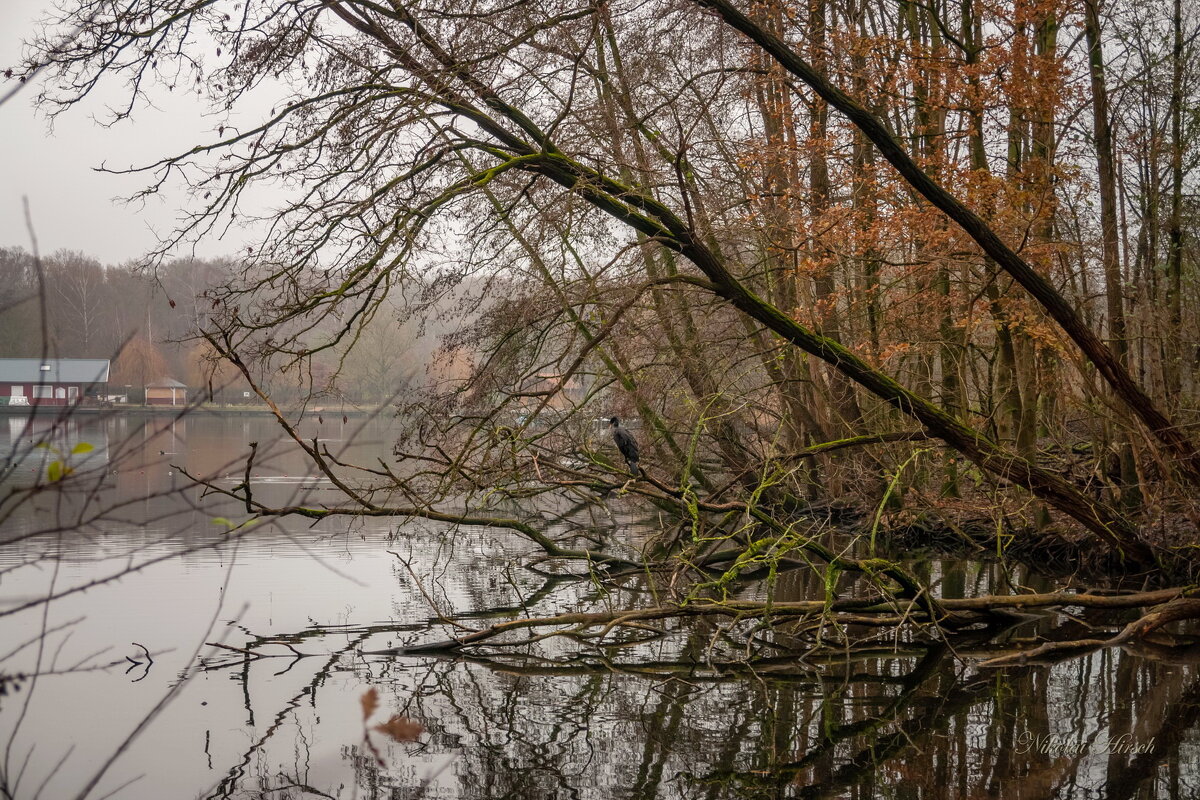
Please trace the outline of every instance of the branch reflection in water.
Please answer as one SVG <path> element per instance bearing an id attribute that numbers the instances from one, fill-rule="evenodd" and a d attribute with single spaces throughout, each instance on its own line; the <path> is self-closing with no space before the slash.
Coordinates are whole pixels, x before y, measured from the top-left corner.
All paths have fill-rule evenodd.
<path id="1" fill-rule="evenodd" d="M 492 646 L 457 655 L 404 654 L 406 649 L 517 616 L 655 605 L 644 576 L 604 585 L 517 568 L 528 545 L 501 532 L 379 520 L 289 520 L 241 532 L 237 505 L 192 489 L 173 494 L 173 470 L 157 453 L 210 475 L 258 441 L 258 493 L 274 493 L 280 503 L 321 497 L 322 486 L 304 474 L 295 453 L 275 441 L 270 419 L 197 416 L 183 421 L 115 419 L 76 422 L 66 439 L 95 443 L 94 460 L 138 441 L 140 466 L 127 454 L 103 485 L 106 504 L 122 512 L 53 540 L 36 535 L 38 516 L 16 514 L 4 529 L 4 610 L 46 595 L 51 555 L 59 563 L 58 594 L 147 561 L 153 565 L 52 604 L 40 680 L 21 726 L 16 676 L 28 676 L 32 647 L 11 654 L 0 666 L 12 691 L 0 700 L 0 735 L 27 764 L 18 796 L 72 796 L 188 667 L 191 648 L 221 601 L 224 609 L 195 676 L 98 785 L 94 796 L 141 797 L 713 797 L 902 797 L 1188 796 L 1197 780 L 1200 681 L 1189 650 L 1142 643 L 1051 663 L 980 671 L 974 663 L 1039 635 L 1054 639 L 1082 636 L 1102 619 L 1091 612 L 1025 620 L 997 638 L 992 630 L 946 643 L 886 634 L 801 657 L 773 655 L 769 644 L 789 637 L 785 625 L 761 629 L 760 648 L 750 653 L 729 619 L 675 619 L 638 631 L 616 632 L 600 646 L 559 636 L 522 650 Z M 989 593 L 1009 580 L 1036 590 L 1052 586 L 1031 572 L 970 561 L 924 560 L 908 565 L 950 597 Z M 778 577 L 776 599 L 823 597 L 819 573 L 799 571 Z M 616 526 L 585 532 L 641 547 L 649 531 L 615 504 Z M 2 616 L 4 642 L 36 639 L 40 622 L 28 613 Z M 415 741 L 362 732 L 394 716 L 421 726 Z M 359 436 L 360 459 L 387 447 L 386 421 Z M 364 724 L 361 698 L 375 689 L 379 710 Z M 144 653 L 129 642 L 143 643 L 155 662 L 125 674 Z M 1052 753 L 1028 745 L 1033 740 L 1059 743 Z"/>

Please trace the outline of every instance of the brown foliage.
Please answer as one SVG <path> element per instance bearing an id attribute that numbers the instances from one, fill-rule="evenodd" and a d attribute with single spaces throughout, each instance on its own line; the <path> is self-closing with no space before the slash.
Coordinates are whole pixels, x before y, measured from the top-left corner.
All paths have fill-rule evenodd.
<path id="1" fill-rule="evenodd" d="M 360 703 L 362 708 L 364 724 L 374 714 L 378 707 L 378 690 L 371 686 L 360 698 Z"/>
<path id="2" fill-rule="evenodd" d="M 388 736 L 396 742 L 401 743 L 416 742 L 424 731 L 424 727 L 419 722 L 409 719 L 398 714 L 393 714 L 386 722 L 377 725 L 372 729 Z"/>
<path id="3" fill-rule="evenodd" d="M 126 384 L 141 387 L 159 378 L 168 377 L 168 369 L 167 362 L 160 349 L 154 344 L 142 336 L 134 336 L 123 346 L 113 363 L 112 370 L 111 383 L 118 385 Z"/>

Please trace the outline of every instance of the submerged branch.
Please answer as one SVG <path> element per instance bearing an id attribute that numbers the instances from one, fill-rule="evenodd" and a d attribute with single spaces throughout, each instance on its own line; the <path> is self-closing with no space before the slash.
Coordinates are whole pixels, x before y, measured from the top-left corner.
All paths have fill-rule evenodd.
<path id="1" fill-rule="evenodd" d="M 1187 593 L 1181 592 L 1168 602 L 1128 624 L 1117 635 L 1104 639 L 1093 638 L 1048 642 L 1029 650 L 997 656 L 980 663 L 980 667 L 1001 667 L 1024 664 L 1047 657 L 1058 657 L 1083 654 L 1090 651 L 1123 645 L 1135 639 L 1144 637 L 1171 622 L 1195 619 L 1200 619 L 1200 600 Z"/>
<path id="2" fill-rule="evenodd" d="M 459 651 L 485 643 L 507 647 L 522 646 L 556 635 L 578 636 L 592 629 L 599 629 L 588 636 L 596 646 L 613 629 L 640 628 L 645 621 L 716 616 L 742 621 L 757 619 L 775 621 L 815 617 L 823 624 L 892 627 L 914 622 L 919 626 L 934 624 L 939 631 L 953 631 L 1011 621 L 1012 612 L 1019 610 L 1076 607 L 1114 610 L 1142 607 L 1168 602 L 1168 606 L 1127 627 L 1122 641 L 1145 634 L 1183 614 L 1200 617 L 1200 600 L 1190 599 L 1191 588 L 1177 588 L 1118 595 L 1061 592 L 1025 595 L 938 599 L 935 604 L 927 604 L 918 599 L 906 600 L 858 599 L 786 601 L 782 602 L 737 601 L 720 602 L 704 600 L 683 604 L 666 604 L 647 608 L 599 612 L 579 612 L 508 620 L 460 637 L 373 653 L 377 654 L 408 655 Z M 567 628 L 519 641 L 494 642 L 490 641 L 507 633 L 548 628 Z M 930 616 L 931 607 L 943 610 L 941 618 Z"/>

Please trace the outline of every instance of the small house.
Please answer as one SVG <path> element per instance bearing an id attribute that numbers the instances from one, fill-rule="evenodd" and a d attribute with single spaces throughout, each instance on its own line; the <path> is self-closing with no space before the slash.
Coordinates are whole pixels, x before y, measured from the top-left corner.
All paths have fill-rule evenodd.
<path id="1" fill-rule="evenodd" d="M 187 404 L 187 386 L 179 381 L 169 378 L 163 378 L 147 384 L 145 388 L 145 402 L 149 405 L 167 405 L 172 406 Z"/>
<path id="2" fill-rule="evenodd" d="M 80 403 L 84 397 L 105 393 L 109 379 L 110 363 L 109 359 L 52 359 L 0 358 L 0 404 L 13 406 L 52 405 L 62 406 Z"/>

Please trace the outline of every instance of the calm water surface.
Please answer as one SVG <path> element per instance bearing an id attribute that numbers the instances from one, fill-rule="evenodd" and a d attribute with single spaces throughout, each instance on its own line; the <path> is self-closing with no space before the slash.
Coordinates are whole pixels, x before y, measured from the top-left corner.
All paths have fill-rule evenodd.
<path id="1" fill-rule="evenodd" d="M 44 496 L 6 520 L 0 536 L 0 675 L 8 677 L 0 704 L 0 758 L 15 798 L 74 798 L 110 760 L 90 796 L 125 798 L 732 798 L 736 797 L 971 798 L 1164 798 L 1200 796 L 1200 672 L 1191 658 L 1152 650 L 1107 650 L 1061 664 L 984 673 L 971 667 L 970 642 L 949 650 L 881 639 L 878 649 L 849 658 L 771 664 L 752 675 L 713 649 L 714 631 L 700 624 L 598 661 L 556 640 L 536 658 L 416 658 L 370 653 L 447 636 L 437 613 L 461 615 L 507 606 L 536 613 L 645 600 L 635 579 L 616 600 L 588 582 L 562 582 L 520 568 L 528 544 L 504 533 L 383 520 L 286 520 L 231 535 L 229 528 L 246 518 L 244 507 L 189 485 L 184 471 L 237 485 L 250 442 L 260 443 L 252 480 L 256 495 L 276 505 L 335 503 L 329 484 L 309 476 L 299 450 L 265 418 L 201 416 L 178 421 L 129 417 L 69 422 L 53 435 L 61 453 L 84 441 L 95 448 L 68 460 L 86 477 L 83 496 Z M 302 434 L 359 460 L 388 456 L 391 442 L 388 422 L 340 421 L 302 425 Z M 931 561 L 920 565 L 948 594 L 986 591 L 1003 577 L 996 565 Z M 373 687 L 379 696 L 371 726 L 399 713 L 424 729 L 416 742 L 397 742 L 364 728 L 360 699 Z M 606 535 L 632 545 L 646 532 L 617 498 Z M 20 451 L 37 432 L 18 419 L 1 417 L 0 447 Z M 797 574 L 779 586 L 788 599 L 823 596 L 819 582 Z M 8 482 L 20 486 L 58 456 L 39 449 Z M 1087 618 L 1042 621 L 1011 632 L 1021 638 L 1061 624 L 1085 629 Z M 80 591 L 70 591 L 132 569 L 130 575 Z M 26 603 L 61 594 L 53 603 L 19 610 Z M 1035 588 L 1045 583 L 1023 573 L 1016 577 Z M 87 509 L 111 509 L 94 520 Z"/>

